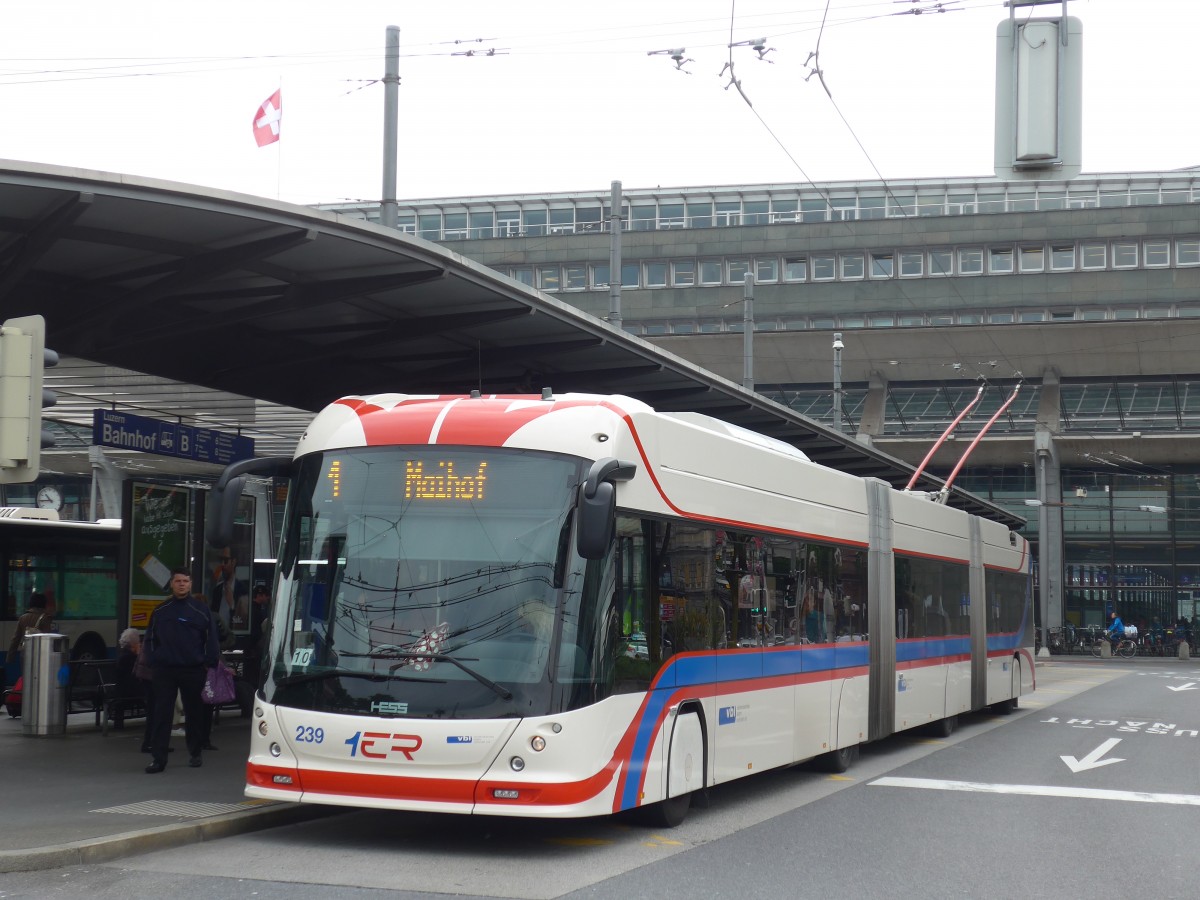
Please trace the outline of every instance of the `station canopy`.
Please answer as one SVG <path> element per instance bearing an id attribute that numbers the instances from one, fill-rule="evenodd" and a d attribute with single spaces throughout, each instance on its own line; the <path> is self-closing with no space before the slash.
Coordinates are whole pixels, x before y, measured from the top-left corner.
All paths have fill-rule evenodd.
<path id="1" fill-rule="evenodd" d="M 109 408 L 216 429 L 235 429 L 256 438 L 258 454 L 290 453 L 311 414 L 339 396 L 394 391 L 414 394 L 582 392 L 626 394 L 664 411 L 696 411 L 781 439 L 823 465 L 904 487 L 913 467 L 576 309 L 433 243 L 334 213 L 188 185 L 76 169 L 0 161 L 0 299 L 5 318 L 41 313 L 47 321 L 47 344 L 63 355 L 63 365 L 47 373 L 47 385 L 61 394 L 51 420 L 90 427 L 93 408 Z M 1021 521 L 997 506 L 955 489 L 949 504 L 1013 524 Z M 920 486 L 931 490 L 941 483 L 927 477 Z"/>

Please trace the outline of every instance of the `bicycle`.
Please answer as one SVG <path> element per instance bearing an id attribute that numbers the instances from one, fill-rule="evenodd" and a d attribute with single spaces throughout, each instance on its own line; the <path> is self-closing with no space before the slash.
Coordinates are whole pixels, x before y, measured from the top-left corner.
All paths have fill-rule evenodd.
<path id="1" fill-rule="evenodd" d="M 1125 659 L 1131 659 L 1135 656 L 1137 649 L 1135 641 L 1129 638 L 1122 638 L 1113 649 L 1113 655 L 1121 657 Z M 1101 658 L 1101 642 L 1109 640 L 1106 637 L 1102 636 L 1092 644 L 1091 653 L 1094 657 Z"/>

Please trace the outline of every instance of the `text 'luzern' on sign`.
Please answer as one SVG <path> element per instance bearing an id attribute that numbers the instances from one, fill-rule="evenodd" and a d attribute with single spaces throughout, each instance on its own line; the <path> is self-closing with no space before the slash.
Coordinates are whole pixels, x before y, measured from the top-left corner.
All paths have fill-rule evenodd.
<path id="1" fill-rule="evenodd" d="M 254 442 L 252 438 L 219 431 L 163 421 L 112 410 L 96 409 L 93 414 L 93 444 L 121 449 L 224 465 L 254 457 Z"/>

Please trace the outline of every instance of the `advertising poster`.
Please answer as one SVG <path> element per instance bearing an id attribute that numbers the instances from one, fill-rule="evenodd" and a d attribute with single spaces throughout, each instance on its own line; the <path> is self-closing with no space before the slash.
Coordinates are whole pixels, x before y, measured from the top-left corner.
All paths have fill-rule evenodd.
<path id="1" fill-rule="evenodd" d="M 187 489 L 173 486 L 133 483 L 132 491 L 129 625 L 144 630 L 149 623 L 150 613 L 168 594 L 171 569 L 188 565 L 190 494 Z"/>
<path id="2" fill-rule="evenodd" d="M 248 635 L 251 630 L 250 608 L 252 580 L 254 576 L 254 532 L 255 498 L 243 495 L 239 499 L 234 521 L 233 540 L 229 546 L 221 548 L 206 548 L 205 565 L 205 595 L 214 614 L 219 616 L 235 635 Z"/>

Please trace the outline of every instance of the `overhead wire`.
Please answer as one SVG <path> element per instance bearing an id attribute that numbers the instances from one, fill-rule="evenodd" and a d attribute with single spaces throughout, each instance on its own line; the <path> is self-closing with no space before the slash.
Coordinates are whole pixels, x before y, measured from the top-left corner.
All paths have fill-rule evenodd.
<path id="1" fill-rule="evenodd" d="M 825 80 L 819 56 L 820 41 L 824 31 L 825 16 L 823 16 L 821 29 L 818 33 L 816 48 L 810 55 L 805 65 L 810 61 L 814 63 L 809 77 L 816 74 L 832 105 L 880 179 L 886 192 L 903 212 L 907 213 L 892 192 L 886 180 L 876 165 L 835 100 Z M 755 116 L 762 124 L 769 134 L 781 147 L 789 158 L 804 177 L 821 196 L 825 200 L 828 207 L 832 210 L 832 204 L 816 184 L 812 180 L 787 149 L 760 113 L 753 106 L 742 90 L 739 83 L 739 92 Z M 1025 376 L 1005 355 L 998 345 L 994 337 L 985 330 L 985 334 L 991 342 L 999 357 L 1004 359 L 1012 370 L 1012 377 L 1019 382 L 1024 380 Z M 966 303 L 959 289 L 952 275 L 946 282 L 961 302 Z M 730 45 L 730 60 L 726 67 L 732 70 L 734 65 L 732 57 L 733 37 L 733 28 L 731 24 Z M 976 374 L 977 378 L 987 384 L 992 383 L 987 375 L 977 369 Z M 945 340 L 946 345 L 957 355 L 957 351 L 949 337 L 943 333 L 941 337 Z M 910 306 L 914 306 L 911 298 L 901 288 L 900 293 Z M 737 301 L 726 304 L 720 304 L 721 309 L 734 305 Z M 827 0 L 825 10 L 826 15 L 831 3 Z M 1088 351 L 1082 350 L 1070 351 L 1076 353 L 1083 353 Z M 731 23 L 735 16 L 731 9 Z M 869 260 L 864 259 L 864 265 L 869 265 Z M 1077 434 L 1080 429 L 1073 429 Z M 1012 414 L 1009 412 L 1010 424 Z M 996 365 L 993 360 L 992 367 Z"/>
<path id="2" fill-rule="evenodd" d="M 732 70 L 735 64 L 732 55 L 734 24 L 736 17 L 736 0 L 731 0 L 730 57 L 725 67 L 730 70 L 732 83 L 737 85 L 738 92 L 751 112 L 808 183 L 822 199 L 828 209 L 833 210 L 833 202 L 826 192 L 812 179 L 759 111 L 755 109 Z M 819 57 L 820 45 L 828 19 L 831 0 L 826 0 L 816 40 L 816 48 L 810 55 L 805 65 L 815 60 L 815 66 L 809 77 L 815 73 L 833 106 L 880 179 L 886 193 L 907 218 L 908 212 L 895 196 L 887 182 L 835 101 L 825 81 Z M 1024 379 L 1023 375 L 1017 367 L 1010 362 L 991 335 L 987 335 L 998 357 L 1004 359 L 1011 369 L 1014 377 Z M 955 355 L 961 359 L 961 354 L 944 333 L 938 336 Z M 966 303 L 952 277 L 945 279 L 961 303 Z M 901 286 L 899 293 L 912 309 L 917 309 L 916 304 Z M 849 224 L 843 221 L 843 227 L 851 231 Z M 864 266 L 870 265 L 870 259 L 864 259 Z"/>

